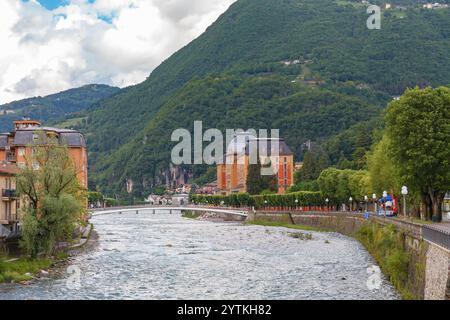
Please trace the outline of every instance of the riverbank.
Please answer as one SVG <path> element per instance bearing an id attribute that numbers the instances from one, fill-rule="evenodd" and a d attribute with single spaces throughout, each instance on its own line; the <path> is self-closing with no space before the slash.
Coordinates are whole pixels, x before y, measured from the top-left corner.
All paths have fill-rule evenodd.
<path id="1" fill-rule="evenodd" d="M 42 258 L 32 259 L 25 257 L 13 258 L 0 256 L 0 284 L 4 283 L 29 284 L 33 281 L 54 276 L 56 276 L 61 273 L 65 266 L 69 264 L 74 257 L 86 251 L 91 249 L 97 244 L 98 236 L 94 229 L 93 225 L 89 224 L 87 228 L 80 235 L 76 240 L 75 244 L 69 245 L 51 257 L 47 258 Z"/>
<path id="2" fill-rule="evenodd" d="M 298 230 L 306 231 L 323 232 L 327 231 L 328 230 L 320 229 L 318 228 L 305 225 L 298 225 L 290 223 L 282 222 L 270 221 L 260 220 L 257 220 L 253 221 L 245 222 L 246 225 L 254 225 L 272 227 L 281 227 Z"/>

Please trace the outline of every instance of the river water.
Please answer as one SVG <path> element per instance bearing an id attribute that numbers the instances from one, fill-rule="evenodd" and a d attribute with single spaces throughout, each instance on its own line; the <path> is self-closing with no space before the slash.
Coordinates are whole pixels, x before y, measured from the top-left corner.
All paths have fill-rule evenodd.
<path id="1" fill-rule="evenodd" d="M 92 220 L 99 235 L 99 244 L 91 251 L 75 257 L 67 271 L 57 278 L 41 280 L 27 286 L 0 285 L 0 299 L 242 299 L 399 299 L 398 295 L 390 284 L 382 277 L 379 289 L 367 286 L 369 275 L 367 270 L 375 265 L 372 258 L 357 241 L 339 234 L 308 232 L 281 228 L 243 225 L 238 223 L 218 223 L 185 219 L 178 214 L 159 213 L 155 215 L 143 212 L 138 215 L 132 214 L 96 216 Z M 291 234 L 298 232 L 312 234 L 312 240 L 295 239 Z"/>

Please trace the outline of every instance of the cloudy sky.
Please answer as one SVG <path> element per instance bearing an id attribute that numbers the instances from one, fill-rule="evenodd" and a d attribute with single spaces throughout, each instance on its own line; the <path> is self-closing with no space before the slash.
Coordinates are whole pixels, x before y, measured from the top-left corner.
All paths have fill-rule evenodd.
<path id="1" fill-rule="evenodd" d="M 0 0 L 0 104 L 32 96 L 41 96 L 92 83 L 102 83 L 122 87 L 142 82 L 163 60 L 198 36 L 228 8 L 235 0 L 28 0 Z"/>

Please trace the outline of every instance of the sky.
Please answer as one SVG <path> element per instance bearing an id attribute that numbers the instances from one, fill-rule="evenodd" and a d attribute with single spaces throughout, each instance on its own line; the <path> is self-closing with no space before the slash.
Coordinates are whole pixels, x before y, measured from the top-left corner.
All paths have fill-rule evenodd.
<path id="1" fill-rule="evenodd" d="M 153 69 L 175 52 L 203 33 L 235 0 L 0 0 L 0 104 L 33 96 L 43 96 L 87 84 L 98 83 L 124 87 L 139 83 L 145 80 Z"/>

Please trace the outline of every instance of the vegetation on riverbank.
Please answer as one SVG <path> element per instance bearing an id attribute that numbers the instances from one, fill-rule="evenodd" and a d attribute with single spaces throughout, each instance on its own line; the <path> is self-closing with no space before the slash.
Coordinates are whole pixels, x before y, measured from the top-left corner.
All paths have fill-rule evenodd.
<path id="1" fill-rule="evenodd" d="M 223 205 L 233 207 L 251 207 L 260 208 L 267 207 L 292 208 L 298 206 L 308 207 L 309 206 L 322 206 L 326 205 L 325 199 L 320 192 L 316 192 L 302 191 L 303 192 L 298 192 L 283 194 L 275 194 L 253 195 L 246 193 L 241 193 L 226 195 L 201 195 L 191 194 L 189 199 L 191 203 L 197 204 L 222 206 Z"/>
<path id="2" fill-rule="evenodd" d="M 32 280 L 43 271 L 45 272 L 49 272 L 61 265 L 64 265 L 70 257 L 75 255 L 87 249 L 90 240 L 93 238 L 95 239 L 96 235 L 92 224 L 90 224 L 88 233 L 84 242 L 81 233 L 77 240 L 75 245 L 68 246 L 63 249 L 56 252 L 50 257 L 43 258 L 43 257 L 33 259 L 28 257 L 23 256 L 19 258 L 10 258 L 6 256 L 0 256 L 0 283 L 24 283 Z"/>
<path id="3" fill-rule="evenodd" d="M 185 211 L 182 213 L 182 217 L 184 218 L 191 219 L 196 219 L 202 216 L 203 215 L 199 212 L 191 211 Z"/>
<path id="4" fill-rule="evenodd" d="M 298 225 L 290 223 L 274 221 L 262 220 L 254 220 L 256 221 L 251 221 L 245 222 L 245 224 L 250 225 L 264 226 L 271 227 L 282 227 L 292 229 L 307 231 L 323 232 L 325 230 L 323 230 L 309 226 L 303 225 Z"/>
<path id="5" fill-rule="evenodd" d="M 0 283 L 20 283 L 32 280 L 34 275 L 40 272 L 49 268 L 53 265 L 53 260 L 49 259 L 30 259 L 24 258 L 7 260 L 6 258 L 0 256 Z"/>
<path id="6" fill-rule="evenodd" d="M 380 266 L 383 272 L 399 292 L 403 298 L 408 300 L 417 298 L 408 288 L 408 273 L 410 261 L 410 255 L 404 247 L 404 234 L 395 230 L 395 226 L 391 225 L 384 227 L 374 223 L 368 223 L 355 233 L 355 238 L 360 241 L 374 258 Z"/>

